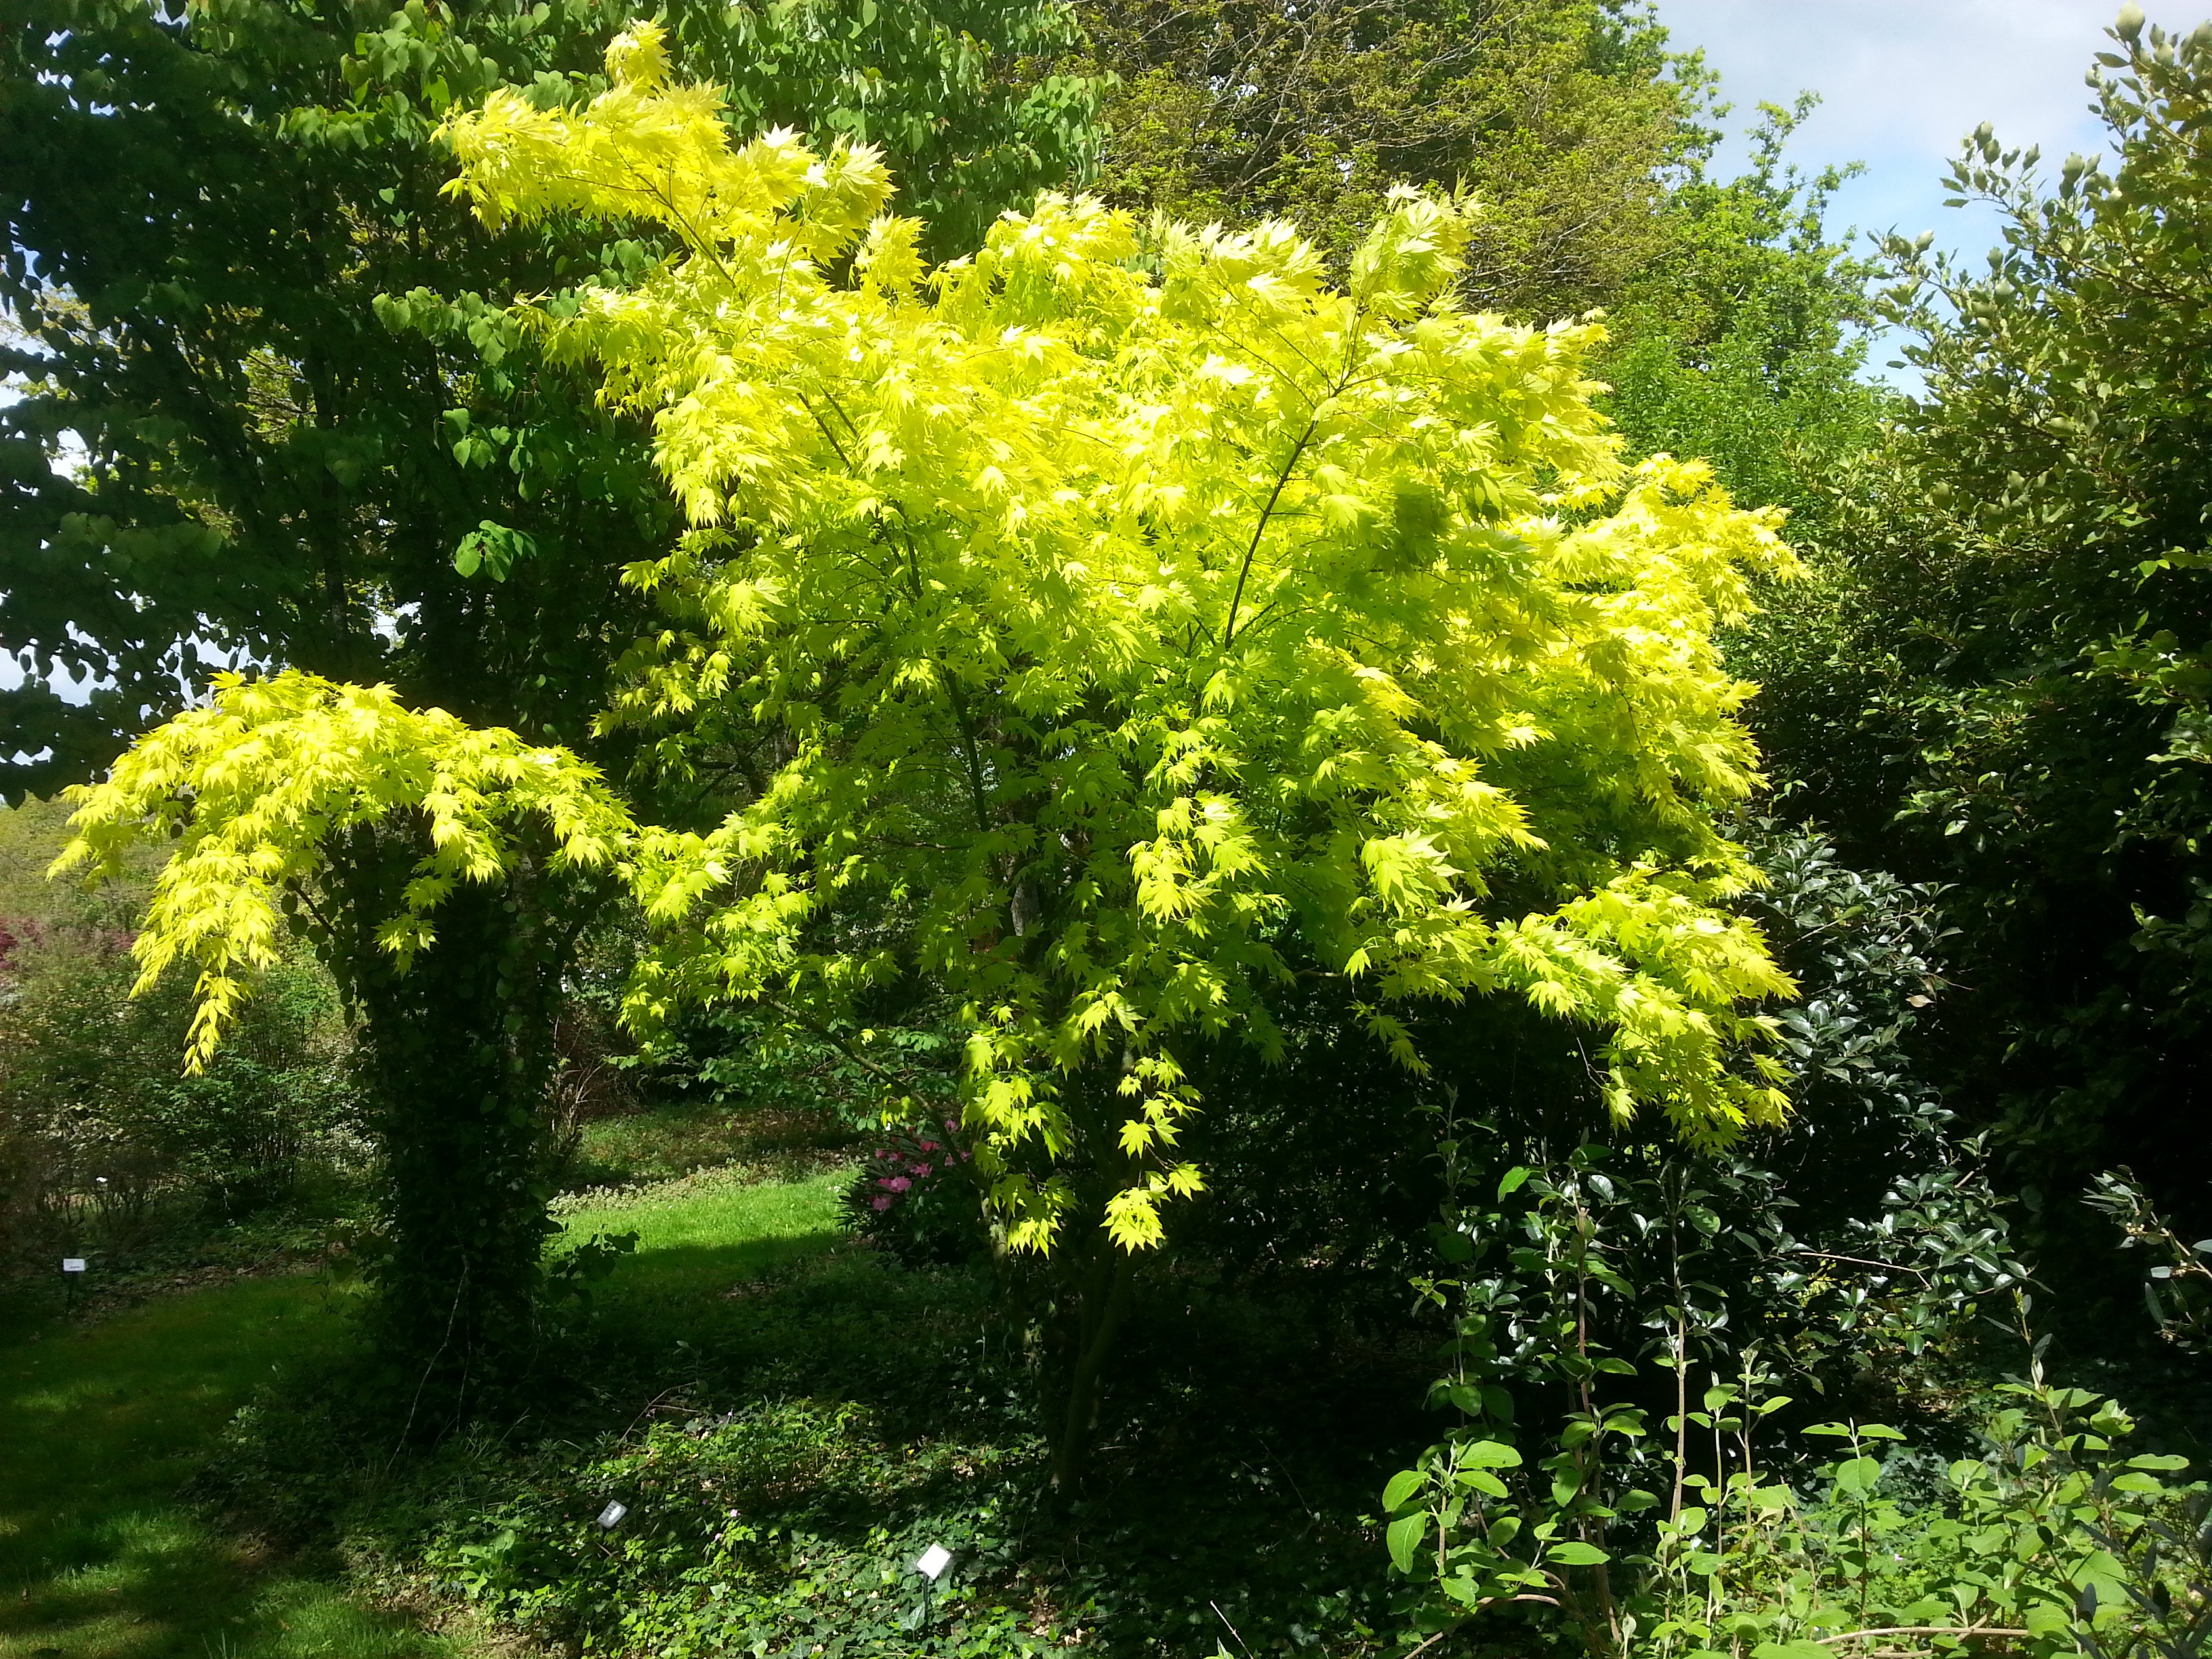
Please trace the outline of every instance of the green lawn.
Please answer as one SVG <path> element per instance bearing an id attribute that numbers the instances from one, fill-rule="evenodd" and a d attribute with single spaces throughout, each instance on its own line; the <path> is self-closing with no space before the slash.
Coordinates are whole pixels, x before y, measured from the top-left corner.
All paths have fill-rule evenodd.
<path id="1" fill-rule="evenodd" d="M 9 1659 L 148 1659 L 172 1654 L 198 1659 L 325 1656 L 332 1659 L 400 1659 L 442 1650 L 444 1645 L 349 1601 L 339 1587 L 260 1556 L 249 1541 L 227 1536 L 179 1500 L 179 1489 L 200 1464 L 210 1440 L 279 1362 L 331 1343 L 343 1326 L 314 1280 L 292 1277 L 244 1280 L 167 1296 L 82 1329 L 51 1323 L 0 1355 L 0 1655 Z"/>
<path id="2" fill-rule="evenodd" d="M 335 1577 L 264 1553 L 215 1527 L 179 1497 L 224 1422 L 279 1365 L 343 1340 L 345 1324 L 314 1279 L 252 1279 L 167 1296 L 82 1328 L 50 1322 L 0 1352 L 0 1659 L 405 1659 L 457 1654 L 457 1646 L 353 1601 Z M 572 1235 L 636 1231 L 640 1249 L 609 1286 L 610 1300 L 631 1317 L 664 1322 L 681 1304 L 714 1297 L 732 1283 L 826 1245 L 835 1235 L 837 1176 L 749 1186 L 708 1175 L 565 1218 Z"/>
<path id="3" fill-rule="evenodd" d="M 742 1182 L 713 1170 L 656 1190 L 567 1210 L 561 1215 L 569 1236 L 581 1240 L 595 1233 L 637 1233 L 637 1258 L 622 1267 L 613 1285 L 613 1299 L 628 1305 L 652 1305 L 710 1297 L 732 1281 L 768 1270 L 831 1243 L 838 1231 L 837 1194 L 851 1176 L 841 1171 L 792 1182 Z"/>

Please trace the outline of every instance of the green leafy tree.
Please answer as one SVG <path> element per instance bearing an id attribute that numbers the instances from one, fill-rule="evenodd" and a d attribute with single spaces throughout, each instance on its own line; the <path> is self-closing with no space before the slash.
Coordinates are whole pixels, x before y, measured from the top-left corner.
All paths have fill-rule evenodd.
<path id="1" fill-rule="evenodd" d="M 2019 1181 L 2055 1198 L 2114 1161 L 2154 1171 L 2154 1197 L 2191 1224 L 2202 1221 L 2211 1164 L 2203 1063 L 2212 963 L 2206 696 L 2212 615 L 2203 504 L 2212 492 L 2201 384 L 2208 349 L 2204 112 L 2212 100 L 2212 27 L 2180 38 L 2152 28 L 2129 6 L 2094 77 L 2116 158 L 2069 157 L 2051 179 L 2033 151 L 2007 150 L 1984 126 L 1951 175 L 1954 200 L 1984 199 L 2002 216 L 2003 241 L 1979 269 L 1895 241 L 1888 313 L 1917 336 L 1909 352 L 1928 385 L 1843 497 L 1838 520 L 1851 556 L 1802 648 L 1772 653 L 1763 730 L 1784 770 L 1808 781 L 1808 802 L 1861 857 L 1870 848 L 1909 876 L 1945 882 L 1960 989 L 1941 1030 L 1966 1108 L 2003 1129 Z M 2051 1206 L 2042 1224 L 2071 1227 L 2072 1206 Z M 2080 1252 L 2049 1251 L 2059 1268 Z"/>
<path id="2" fill-rule="evenodd" d="M 1850 256 L 1826 223 L 1832 193 L 1856 169 L 1826 169 L 1809 179 L 1784 160 L 1788 140 L 1815 106 L 1808 94 L 1790 110 L 1765 105 L 1752 132 L 1753 165 L 1736 179 L 1716 179 L 1698 160 L 1669 193 L 1668 245 L 1636 276 L 1610 321 L 1616 338 L 1603 361 L 1608 408 L 1635 453 L 1699 455 L 1736 498 L 1787 508 L 1793 544 L 1804 554 L 1828 549 L 1840 476 L 1877 444 L 1887 393 L 1860 380 L 1874 311 L 1866 288 L 1876 271 L 1872 261 Z M 1775 592 L 1775 608 L 1793 613 L 1797 594 Z M 1756 625 L 1762 636 L 1776 628 L 1771 617 Z"/>
<path id="3" fill-rule="evenodd" d="M 1197 5 L 1142 3 L 1080 7 L 1091 46 L 1084 64 L 1119 77 L 1105 106 L 1101 193 L 1119 204 L 1237 225 L 1272 215 L 1294 220 L 1336 260 L 1358 246 L 1397 183 L 1468 190 L 1483 210 L 1471 221 L 1460 281 L 1474 301 L 1517 316 L 1557 317 L 1614 302 L 1670 239 L 1667 174 L 1709 140 L 1699 125 L 1705 77 L 1665 49 L 1666 33 L 1644 9 L 1603 0 L 1534 7 L 1497 0 L 1332 0 L 1292 7 L 1261 0 L 1213 0 Z"/>
<path id="4" fill-rule="evenodd" d="M 438 194 L 450 164 L 432 131 L 451 107 L 509 82 L 551 103 L 589 96 L 614 19 L 585 0 L 538 6 L 500 0 L 434 10 L 318 0 L 203 0 L 170 13 L 135 0 L 34 0 L 7 32 L 0 115 L 0 194 L 9 214 L 0 305 L 15 331 L 1 364 L 30 394 L 0 414 L 7 490 L 0 539 L 0 644 L 34 672 L 33 684 L 5 697 L 10 744 L 53 760 L 3 775 L 14 793 L 84 776 L 238 653 L 350 678 L 391 677 L 423 700 L 581 742 L 575 712 L 598 702 L 621 603 L 610 573 L 665 538 L 642 432 L 597 410 L 588 388 L 550 370 L 498 322 L 499 301 L 586 275 L 614 282 L 652 260 L 651 247 L 568 223 L 497 239 Z M 723 86 L 723 107 L 745 130 L 784 125 L 866 138 L 895 158 L 944 253 L 964 248 L 996 213 L 1085 166 L 1092 142 L 1086 83 L 1018 74 L 1018 65 L 1073 40 L 1071 20 L 1053 4 L 975 0 L 885 8 L 856 3 L 672 7 L 671 29 L 690 71 Z M 52 669 L 116 682 L 86 709 L 65 707 L 42 689 Z M 57 477 L 65 434 L 75 434 L 80 464 Z"/>
<path id="5" fill-rule="evenodd" d="M 592 382 L 544 359 L 501 313 L 505 296 L 586 279 L 618 286 L 653 268 L 661 244 L 569 219 L 494 234 L 440 193 L 452 163 L 434 130 L 447 113 L 507 82 L 549 107 L 590 97 L 614 17 L 585 0 L 398 8 L 338 0 L 209 0 L 169 10 L 131 0 L 32 0 L 0 41 L 0 198 L 9 216 L 0 304 L 21 337 L 3 362 L 29 394 L 0 414 L 0 645 L 36 672 L 31 685 L 0 698 L 0 749 L 52 756 L 6 775 L 11 792 L 94 775 L 137 730 L 205 690 L 211 669 L 243 659 L 401 688 L 412 703 L 587 748 L 613 662 L 648 614 L 617 580 L 622 566 L 665 550 L 678 520 L 655 481 L 644 426 L 599 404 Z M 398 906 L 428 846 L 421 821 L 387 815 L 355 822 L 318 876 L 322 936 L 362 1012 L 393 1195 L 382 1352 L 484 1382 L 494 1350 L 526 1328 L 545 1194 L 535 1133 L 563 957 L 602 887 L 525 857 L 451 901 L 476 911 L 423 945 L 404 976 L 358 943 Z M 887 7 L 854 3 L 672 7 L 670 34 L 734 119 L 865 135 L 899 157 L 940 236 L 958 239 L 1089 154 L 1089 88 L 1020 68 L 1073 40 L 1068 15 L 1053 4 L 982 0 Z M 38 678 L 56 667 L 114 682 L 82 708 L 52 698 Z M 52 469 L 68 433 L 82 451 L 64 477 Z M 600 752 L 642 789 L 618 746 Z"/>
<path id="6" fill-rule="evenodd" d="M 1243 235 L 1164 226 L 1146 244 L 1127 215 L 1061 196 L 1001 218 L 978 254 L 929 269 L 870 149 L 813 153 L 787 132 L 732 145 L 708 89 L 671 82 L 664 32 L 641 24 L 609 49 L 610 90 L 576 111 L 501 92 L 448 125 L 466 192 L 495 228 L 574 214 L 658 224 L 677 247 L 637 283 L 590 286 L 509 313 L 554 362 L 596 364 L 611 399 L 653 422 L 657 461 L 694 528 L 676 550 L 625 573 L 665 611 L 602 725 L 639 733 L 673 764 L 752 732 L 748 798 L 709 832 L 628 827 L 621 803 L 567 754 L 295 675 L 225 693 L 147 738 L 83 806 L 82 855 L 112 857 L 152 812 L 185 832 L 138 947 L 150 972 L 179 954 L 200 963 L 212 1032 L 272 933 L 281 891 L 309 878 L 347 826 L 397 813 L 425 823 L 428 849 L 380 944 L 404 957 L 449 927 L 441 908 L 538 854 L 546 867 L 618 868 L 660 936 L 627 1002 L 641 1029 L 689 1005 L 765 999 L 824 1029 L 884 985 L 924 981 L 961 1008 L 965 1123 L 1006 1245 L 1068 1261 L 1083 1285 L 1059 1474 L 1074 1476 L 1134 1263 L 1204 1175 L 1178 1148 L 1201 1054 L 1221 1045 L 1278 1052 L 1277 988 L 1307 974 L 1344 980 L 1369 1030 L 1409 1066 L 1421 1063 L 1395 1006 L 1502 993 L 1591 1029 L 1606 1108 L 1709 1142 L 1783 1115 L 1770 1018 L 1747 1006 L 1789 987 L 1731 902 L 1754 877 L 1711 814 L 1753 787 L 1753 754 L 1710 633 L 1745 607 L 1749 571 L 1787 568 L 1769 516 L 1735 510 L 1695 465 L 1621 466 L 1583 372 L 1595 327 L 1514 328 L 1452 299 L 1467 220 L 1449 204 L 1401 193 L 1332 288 L 1317 250 L 1279 222 Z"/>

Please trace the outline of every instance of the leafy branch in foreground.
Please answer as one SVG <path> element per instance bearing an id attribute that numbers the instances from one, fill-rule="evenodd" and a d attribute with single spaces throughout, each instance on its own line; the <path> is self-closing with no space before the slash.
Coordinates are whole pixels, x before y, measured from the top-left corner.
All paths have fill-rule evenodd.
<path id="1" fill-rule="evenodd" d="M 55 875 L 83 869 L 94 878 L 118 869 L 127 848 L 151 836 L 183 842 L 158 875 L 146 920 L 133 945 L 143 991 L 181 957 L 200 969 L 186 1064 L 195 1072 L 210 1058 L 247 991 L 247 976 L 278 963 L 289 912 L 309 904 L 337 842 L 362 827 L 411 812 L 423 817 L 429 847 L 410 872 L 398 910 L 376 929 L 376 944 L 401 964 L 434 937 L 434 913 L 459 883 L 489 884 L 508 874 L 530 854 L 532 823 L 545 837 L 538 854 L 552 869 L 605 870 L 626 853 L 635 834 L 626 807 L 600 782 L 596 770 L 559 747 L 529 744 L 507 730 L 475 730 L 442 710 L 408 711 L 387 688 L 355 689 L 292 671 L 258 683 L 222 675 L 210 706 L 183 713 L 135 744 L 101 784 L 76 789 L 75 837 L 52 866 Z"/>
<path id="2" fill-rule="evenodd" d="M 2212 1343 L 2212 1238 L 2188 1243 L 2164 1219 L 2129 1169 L 2094 1176 L 2086 1203 L 2107 1215 L 2123 1233 L 2122 1249 L 2142 1248 L 2155 1261 L 2148 1269 L 2142 1291 L 2152 1319 L 2164 1339 L 2185 1348 L 2202 1349 Z"/>

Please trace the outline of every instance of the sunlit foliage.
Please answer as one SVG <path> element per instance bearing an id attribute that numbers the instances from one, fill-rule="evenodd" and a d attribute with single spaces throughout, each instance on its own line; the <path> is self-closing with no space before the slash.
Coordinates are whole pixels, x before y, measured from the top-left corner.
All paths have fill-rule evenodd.
<path id="1" fill-rule="evenodd" d="M 1051 196 L 999 222 L 976 255 L 927 270 L 873 150 L 842 144 L 821 155 L 782 131 L 733 146 L 708 88 L 671 84 L 659 31 L 641 24 L 610 50 L 611 88 L 584 111 L 547 110 L 504 91 L 447 125 L 477 211 L 498 223 L 571 213 L 664 227 L 681 249 L 629 287 L 584 286 L 517 307 L 554 357 L 598 364 L 610 403 L 650 416 L 659 464 L 695 528 L 671 554 L 625 573 L 668 613 L 604 722 L 641 732 L 662 768 L 679 773 L 742 729 L 760 772 L 748 800 L 707 835 L 641 830 L 622 856 L 661 942 L 632 989 L 630 1018 L 647 1028 L 683 1004 L 763 996 L 821 1018 L 902 975 L 925 975 L 965 1006 L 970 1127 L 1013 1245 L 1045 1249 L 1073 1213 L 1097 1218 L 1127 1249 L 1161 1240 L 1160 1202 L 1203 1184 L 1176 1145 L 1207 1044 L 1277 1045 L 1269 993 L 1297 972 L 1346 975 L 1376 1036 L 1419 1065 L 1392 1004 L 1503 991 L 1593 1028 L 1606 1102 L 1619 1117 L 1652 1107 L 1704 1140 L 1783 1111 L 1754 1000 L 1788 988 L 1753 929 L 1725 907 L 1754 878 L 1708 814 L 1753 787 L 1754 758 L 1709 631 L 1747 611 L 1747 573 L 1790 567 L 1771 516 L 1735 510 L 1696 465 L 1620 465 L 1583 368 L 1596 327 L 1515 328 L 1450 298 L 1468 223 L 1457 207 L 1402 192 L 1332 288 L 1311 246 L 1279 222 L 1242 234 L 1136 223 L 1090 199 Z M 220 960 L 246 936 L 216 888 L 155 917 L 146 951 Z M 250 792 L 194 801 L 199 821 L 283 812 Z M 487 753 L 522 766 L 520 742 L 493 732 Z M 398 793 L 444 811 L 413 775 Z"/>

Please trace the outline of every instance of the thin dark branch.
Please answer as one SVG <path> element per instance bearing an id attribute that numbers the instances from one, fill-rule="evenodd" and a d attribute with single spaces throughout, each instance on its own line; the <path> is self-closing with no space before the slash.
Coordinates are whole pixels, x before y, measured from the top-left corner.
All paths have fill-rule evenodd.
<path id="1" fill-rule="evenodd" d="M 821 1040 L 836 1048 L 849 1060 L 884 1082 L 903 1093 L 918 1096 L 927 1092 L 908 1078 L 902 1078 L 857 1052 L 824 1024 L 777 998 L 763 995 L 758 1000 L 798 1024 Z"/>
<path id="2" fill-rule="evenodd" d="M 1885 1271 L 1911 1274 L 1925 1283 L 1929 1281 L 1929 1275 L 1921 1270 L 1909 1266 L 1800 1248 L 1792 1254 L 1814 1259 L 1869 1267 Z"/>
<path id="3" fill-rule="evenodd" d="M 1317 430 L 1317 414 L 1307 425 L 1278 475 L 1273 491 L 1261 512 L 1243 558 L 1222 633 L 1222 648 L 1225 651 L 1233 641 L 1236 621 L 1249 575 L 1265 530 L 1273 517 L 1276 506 L 1297 465 Z"/>

